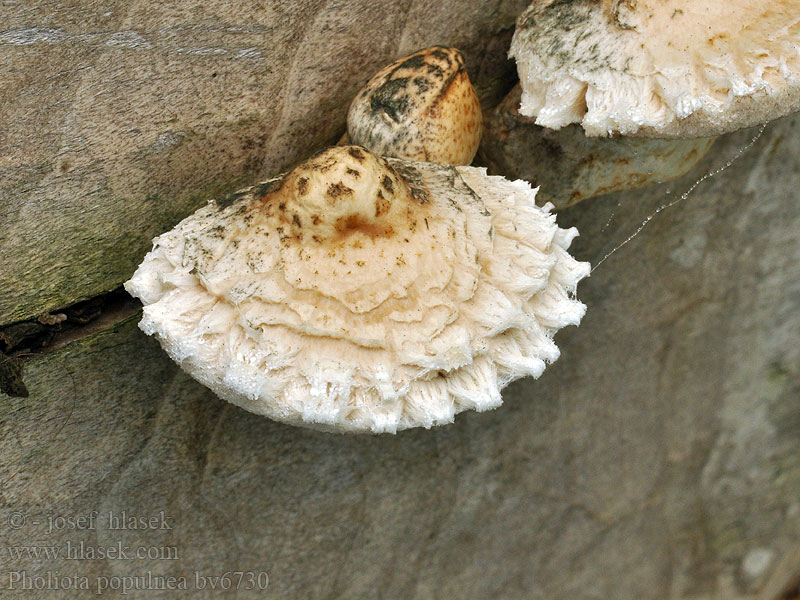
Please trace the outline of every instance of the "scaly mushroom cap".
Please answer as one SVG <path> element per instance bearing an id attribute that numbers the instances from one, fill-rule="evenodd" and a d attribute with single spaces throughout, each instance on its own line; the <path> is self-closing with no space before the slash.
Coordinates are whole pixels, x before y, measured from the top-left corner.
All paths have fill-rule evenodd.
<path id="1" fill-rule="evenodd" d="M 565 250 L 578 231 L 557 228 L 554 215 L 533 205 L 534 193 L 527 184 L 486 176 L 483 169 L 451 167 L 380 158 L 357 146 L 331 148 L 295 168 L 293 172 L 209 204 L 160 237 L 125 288 L 145 304 L 141 329 L 156 336 L 172 358 L 194 377 L 230 402 L 281 421 L 331 430 L 381 432 L 451 422 L 458 411 L 490 409 L 501 404 L 500 389 L 511 380 L 527 375 L 538 376 L 560 353 L 551 339 L 558 328 L 579 322 L 586 308 L 571 297 L 578 281 L 588 273 L 588 263 L 577 263 Z"/>
<path id="2" fill-rule="evenodd" d="M 557 129 L 571 123 L 581 123 L 588 135 L 622 134 L 672 138 L 707 137 L 758 124 L 800 110 L 800 0 L 576 0 L 572 2 L 536 0 L 519 19 L 509 55 L 516 59 L 523 90 L 521 114 L 536 117 L 536 124 Z"/>
<path id="3" fill-rule="evenodd" d="M 455 48 L 429 47 L 390 64 L 375 75 L 356 96 L 350 107 L 347 122 L 350 143 L 361 145 L 380 155 L 442 164 L 467 165 L 472 161 L 480 141 L 482 122 L 481 110 L 476 91 L 469 80 L 461 53 Z"/>

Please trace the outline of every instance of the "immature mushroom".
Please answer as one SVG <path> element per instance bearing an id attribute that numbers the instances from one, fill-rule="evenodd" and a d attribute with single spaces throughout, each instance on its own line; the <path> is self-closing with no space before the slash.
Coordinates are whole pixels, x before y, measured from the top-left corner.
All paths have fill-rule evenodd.
<path id="1" fill-rule="evenodd" d="M 602 136 L 614 134 L 678 138 L 711 136 L 754 125 L 800 110 L 800 0 L 573 0 L 535 0 L 519 19 L 509 55 L 516 59 L 523 90 L 521 114 L 536 117 L 536 124 L 557 129 L 571 123 L 581 123 L 588 135 Z"/>
<path id="2" fill-rule="evenodd" d="M 380 158 L 357 146 L 339 146 L 311 158 L 287 174 L 207 205 L 155 240 L 154 246 L 125 288 L 145 304 L 141 329 L 157 336 L 165 350 L 184 369 L 223 398 L 252 411 L 289 423 L 338 431 L 393 432 L 403 428 L 451 423 L 455 414 L 466 409 L 485 410 L 501 404 L 500 389 L 515 378 L 539 375 L 560 353 L 551 338 L 560 327 L 579 322 L 586 308 L 572 297 L 578 281 L 588 274 L 588 264 L 576 262 L 566 251 L 577 230 L 559 228 L 548 208 L 536 208 L 529 185 L 486 175 L 484 170 Z"/>
<path id="3" fill-rule="evenodd" d="M 350 143 L 361 145 L 380 155 L 442 164 L 467 165 L 472 161 L 480 141 L 482 121 L 481 110 L 477 94 L 468 77 L 462 55 L 457 49 L 434 46 L 419 51 L 387 66 L 370 79 L 353 101 L 348 112 L 347 129 Z"/>
<path id="4" fill-rule="evenodd" d="M 497 173 L 512 179 L 523 179 L 538 187 L 537 203 L 552 202 L 557 209 L 568 207 L 585 199 L 612 192 L 636 188 L 673 179 L 684 174 L 706 155 L 716 138 L 702 138 L 679 140 L 615 136 L 611 138 L 586 137 L 579 125 L 574 124 L 555 130 L 536 125 L 533 118 L 519 115 L 520 87 L 516 86 L 494 110 L 487 114 L 477 162 L 488 167 L 490 173 Z"/>

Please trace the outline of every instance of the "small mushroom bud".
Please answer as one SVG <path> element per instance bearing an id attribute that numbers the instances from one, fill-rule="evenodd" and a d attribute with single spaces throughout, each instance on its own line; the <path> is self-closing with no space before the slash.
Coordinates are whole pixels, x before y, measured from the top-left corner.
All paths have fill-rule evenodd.
<path id="1" fill-rule="evenodd" d="M 573 297 L 578 280 L 588 274 L 588 264 L 575 261 L 566 251 L 577 230 L 560 229 L 548 209 L 534 206 L 534 192 L 526 183 L 485 176 L 485 170 L 381 158 L 357 146 L 337 146 L 313 157 L 287 174 L 207 205 L 155 240 L 154 246 L 125 288 L 144 302 L 141 330 L 157 336 L 163 347 L 187 372 L 222 397 L 247 409 L 284 422 L 336 431 L 382 432 L 451 422 L 455 414 L 466 409 L 487 410 L 501 404 L 500 389 L 512 380 L 528 375 L 536 377 L 560 354 L 552 338 L 559 328 L 579 322 L 586 308 Z"/>
<path id="2" fill-rule="evenodd" d="M 349 109 L 347 126 L 350 142 L 363 146 L 380 155 L 442 164 L 467 165 L 472 161 L 480 141 L 482 122 L 481 108 L 476 91 L 469 80 L 461 53 L 456 48 L 430 47 L 392 63 L 377 73 L 356 96 Z"/>

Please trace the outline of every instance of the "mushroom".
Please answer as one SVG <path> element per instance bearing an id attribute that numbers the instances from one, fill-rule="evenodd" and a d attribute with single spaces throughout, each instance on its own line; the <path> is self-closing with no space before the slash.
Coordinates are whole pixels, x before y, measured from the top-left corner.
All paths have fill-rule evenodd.
<path id="1" fill-rule="evenodd" d="M 524 182 L 486 176 L 485 170 L 381 158 L 358 146 L 336 146 L 313 157 L 286 174 L 208 204 L 154 241 L 154 246 L 125 287 L 145 304 L 140 329 L 157 337 L 168 354 L 192 376 L 228 401 L 280 421 L 334 431 L 383 432 L 452 422 L 455 414 L 466 409 L 485 410 L 501 405 L 500 388 L 523 375 L 536 377 L 560 354 L 552 338 L 559 327 L 578 324 L 586 308 L 573 297 L 577 282 L 589 273 L 588 263 L 576 262 L 566 251 L 578 231 L 558 228 L 549 205 L 539 209 L 533 202 L 535 192 Z"/>
<path id="2" fill-rule="evenodd" d="M 467 165 L 472 161 L 480 141 L 482 122 L 481 110 L 477 94 L 468 77 L 463 57 L 457 49 L 434 46 L 420 50 L 383 68 L 360 90 L 351 104 L 347 119 L 347 132 L 350 143 L 360 145 L 379 155 L 444 164 Z"/>
<path id="3" fill-rule="evenodd" d="M 519 110 L 521 89 L 518 84 L 497 107 L 487 114 L 481 143 L 476 162 L 487 167 L 490 173 L 496 173 L 512 179 L 524 179 L 539 187 L 536 199 L 538 203 L 552 202 L 556 209 L 566 208 L 588 198 L 670 180 L 684 174 L 706 155 L 716 138 L 702 138 L 679 140 L 615 136 L 611 138 L 587 137 L 579 125 L 574 124 L 555 130 L 536 125 L 533 118 L 520 115 Z"/>
<path id="4" fill-rule="evenodd" d="M 800 6 L 799 0 L 692 0 L 580 0 L 565 2 L 558 0 L 537 0 L 519 17 L 509 56 L 516 59 L 523 90 L 521 114 L 536 117 L 536 124 L 556 129 L 572 123 L 581 123 L 588 136 L 604 136 L 614 134 L 672 138 L 707 137 L 762 123 L 800 109 Z"/>

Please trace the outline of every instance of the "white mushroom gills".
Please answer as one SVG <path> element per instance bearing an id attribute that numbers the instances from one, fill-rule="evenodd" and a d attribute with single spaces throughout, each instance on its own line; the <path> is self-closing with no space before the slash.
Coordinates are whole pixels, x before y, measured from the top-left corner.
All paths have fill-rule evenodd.
<path id="1" fill-rule="evenodd" d="M 510 381 L 528 375 L 536 377 L 560 354 L 552 338 L 560 327 L 578 324 L 586 308 L 573 297 L 578 281 L 589 273 L 589 264 L 575 261 L 566 251 L 577 230 L 558 228 L 549 206 L 535 207 L 535 192 L 525 183 L 487 176 L 484 170 L 380 158 L 357 146 L 334 147 L 303 163 L 286 176 L 260 184 L 202 208 L 157 240 L 125 288 L 145 304 L 141 329 L 157 337 L 167 352 L 181 367 L 220 396 L 251 411 L 288 423 L 340 432 L 385 432 L 450 423 L 459 411 L 492 409 L 501 404 L 500 390 Z"/>
<path id="2" fill-rule="evenodd" d="M 523 91 L 520 113 L 536 118 L 536 124 L 556 129 L 571 123 L 581 123 L 588 135 L 601 136 L 616 134 L 674 138 L 707 137 L 758 124 L 800 110 L 800 0 L 640 0 L 632 1 L 610 0 L 564 2 L 543 0 L 534 2 L 519 19 L 509 55 L 516 59 Z"/>
<path id="3" fill-rule="evenodd" d="M 435 46 L 418 51 L 387 66 L 372 77 L 352 102 L 348 113 L 347 126 L 350 143 L 362 145 L 378 155 L 452 165 L 468 165 L 473 159 L 479 145 L 482 127 L 482 114 L 477 94 L 468 77 L 463 56 L 457 49 Z"/>

